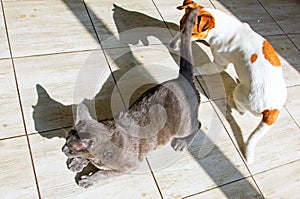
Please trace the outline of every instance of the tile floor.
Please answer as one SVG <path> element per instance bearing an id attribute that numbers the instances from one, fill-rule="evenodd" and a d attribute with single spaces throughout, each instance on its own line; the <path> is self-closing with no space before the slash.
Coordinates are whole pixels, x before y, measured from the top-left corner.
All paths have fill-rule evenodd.
<path id="1" fill-rule="evenodd" d="M 199 111 L 199 118 L 202 123 L 202 130 L 186 152 L 176 153 L 168 146 L 149 155 L 137 171 L 104 181 L 90 189 L 83 189 L 74 182 L 75 174 L 67 169 L 65 155 L 60 151 L 64 141 L 64 129 L 69 129 L 73 122 L 72 105 L 84 101 L 95 108 L 92 114 L 100 120 L 108 119 L 132 102 L 142 91 L 134 91 L 143 84 L 159 83 L 176 77 L 178 68 L 178 55 L 168 47 L 168 42 L 178 29 L 178 23 L 183 13 L 175 8 L 183 2 L 177 0 L 110 0 L 104 1 L 90 0 L 1 0 L 0 25 L 0 147 L 1 167 L 0 188 L 1 198 L 150 198 L 271 198 L 299 198 L 300 176 L 300 105 L 299 101 L 300 85 L 300 5 L 298 0 L 197 0 L 199 4 L 220 9 L 251 25 L 252 28 L 267 38 L 278 52 L 282 61 L 288 89 L 288 100 L 276 125 L 259 143 L 256 150 L 256 162 L 250 166 L 245 162 L 240 149 L 241 143 L 255 127 L 259 119 L 249 114 L 241 115 L 234 111 L 229 115 L 226 110 L 225 96 L 232 92 L 236 82 L 232 74 L 208 72 L 194 78 L 201 97 L 201 105 Z M 212 60 L 211 52 L 205 45 L 193 44 L 196 71 Z"/>

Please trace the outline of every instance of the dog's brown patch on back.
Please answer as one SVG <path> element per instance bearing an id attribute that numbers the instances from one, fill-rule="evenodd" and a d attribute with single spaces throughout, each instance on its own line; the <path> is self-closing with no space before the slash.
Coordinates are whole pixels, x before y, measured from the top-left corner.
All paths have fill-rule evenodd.
<path id="1" fill-rule="evenodd" d="M 277 119 L 279 114 L 279 110 L 278 109 L 275 109 L 271 110 L 265 110 L 261 113 L 263 114 L 262 122 L 266 123 L 268 125 L 272 125 Z"/>
<path id="2" fill-rule="evenodd" d="M 273 47 L 269 42 L 265 40 L 263 43 L 263 46 L 262 51 L 266 60 L 267 60 L 274 66 L 281 66 L 281 64 L 276 52 Z"/>
<path id="3" fill-rule="evenodd" d="M 253 53 L 255 54 L 252 54 L 250 59 L 251 63 L 254 63 L 257 59 L 258 58 L 257 54 Z"/>

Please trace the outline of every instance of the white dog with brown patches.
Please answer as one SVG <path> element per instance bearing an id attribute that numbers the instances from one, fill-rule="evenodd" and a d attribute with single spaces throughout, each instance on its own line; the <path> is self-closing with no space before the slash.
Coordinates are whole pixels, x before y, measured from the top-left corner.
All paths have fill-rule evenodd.
<path id="1" fill-rule="evenodd" d="M 275 51 L 269 42 L 250 28 L 248 24 L 243 23 L 231 16 L 217 9 L 204 8 L 190 0 L 185 0 L 182 6 L 176 7 L 179 9 L 185 9 L 185 13 L 180 22 L 180 30 L 184 27 L 188 13 L 195 8 L 199 8 L 198 18 L 195 23 L 192 35 L 192 40 L 204 40 L 209 44 L 214 58 L 214 62 L 218 65 L 225 66 L 232 63 L 239 78 L 239 83 L 233 92 L 233 97 L 236 107 L 240 113 L 244 113 L 245 111 L 249 111 L 255 115 L 261 115 L 262 119 L 259 125 L 249 137 L 245 147 L 245 156 L 248 163 L 254 162 L 255 147 L 258 142 L 270 129 L 274 124 L 287 98 L 287 91 L 283 75 L 280 61 Z M 175 47 L 181 37 L 175 36 L 170 45 Z"/>

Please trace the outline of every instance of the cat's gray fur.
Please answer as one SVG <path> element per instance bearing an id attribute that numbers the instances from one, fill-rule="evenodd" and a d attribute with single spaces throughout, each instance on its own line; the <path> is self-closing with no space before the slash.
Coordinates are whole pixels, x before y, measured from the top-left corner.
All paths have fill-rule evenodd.
<path id="1" fill-rule="evenodd" d="M 77 112 L 74 130 L 70 131 L 62 151 L 68 156 L 67 165 L 69 169 L 75 172 L 79 172 L 89 163 L 95 165 L 99 170 L 92 175 L 82 176 L 78 181 L 79 185 L 83 187 L 88 187 L 93 185 L 101 180 L 135 170 L 148 152 L 152 151 L 170 142 L 175 151 L 180 151 L 185 150 L 201 126 L 198 120 L 198 109 L 200 101 L 199 95 L 193 82 L 191 39 L 191 34 L 198 11 L 196 8 L 189 16 L 184 30 L 182 34 L 180 66 L 179 77 L 173 80 L 168 81 L 149 90 L 139 98 L 139 99 L 128 111 L 120 113 L 115 119 L 106 124 L 100 123 L 92 118 L 86 106 L 82 103 L 77 106 Z"/>

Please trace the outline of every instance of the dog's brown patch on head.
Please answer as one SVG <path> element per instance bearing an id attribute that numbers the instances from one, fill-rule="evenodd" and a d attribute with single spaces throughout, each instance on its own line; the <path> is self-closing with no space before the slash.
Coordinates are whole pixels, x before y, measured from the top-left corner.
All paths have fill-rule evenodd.
<path id="1" fill-rule="evenodd" d="M 254 63 L 257 59 L 258 58 L 257 54 L 253 53 L 255 54 L 252 54 L 250 59 L 251 63 Z"/>
<path id="2" fill-rule="evenodd" d="M 180 30 L 182 30 L 186 22 L 187 18 L 189 14 L 193 9 L 198 8 L 199 10 L 198 16 L 196 19 L 193 31 L 192 32 L 192 38 L 195 40 L 200 40 L 206 38 L 210 30 L 215 27 L 215 20 L 211 13 L 201 10 L 204 8 L 203 7 L 190 0 L 186 0 L 185 2 L 184 0 L 183 6 L 178 6 L 177 9 L 185 9 L 185 13 L 181 20 L 180 21 Z"/>
<path id="3" fill-rule="evenodd" d="M 272 125 L 277 119 L 279 114 L 279 110 L 278 109 L 275 109 L 271 110 L 265 110 L 261 113 L 263 114 L 262 122 L 266 123 L 268 125 Z"/>
<path id="4" fill-rule="evenodd" d="M 182 30 L 185 24 L 189 14 L 193 9 L 198 8 L 199 10 L 199 14 L 200 12 L 200 10 L 204 8 L 203 7 L 190 0 L 186 0 L 184 1 L 182 6 L 179 6 L 176 8 L 180 10 L 185 9 L 185 13 L 181 19 L 180 22 L 180 30 Z"/>
<path id="5" fill-rule="evenodd" d="M 265 40 L 263 43 L 263 46 L 262 51 L 266 60 L 270 62 L 273 66 L 281 66 L 281 64 L 276 52 L 273 47 L 269 42 Z"/>
<path id="6" fill-rule="evenodd" d="M 206 38 L 210 30 L 215 27 L 215 21 L 214 17 L 210 13 L 206 11 L 200 10 L 199 15 L 195 23 L 194 29 L 192 33 L 192 38 L 198 40 L 200 40 Z"/>

